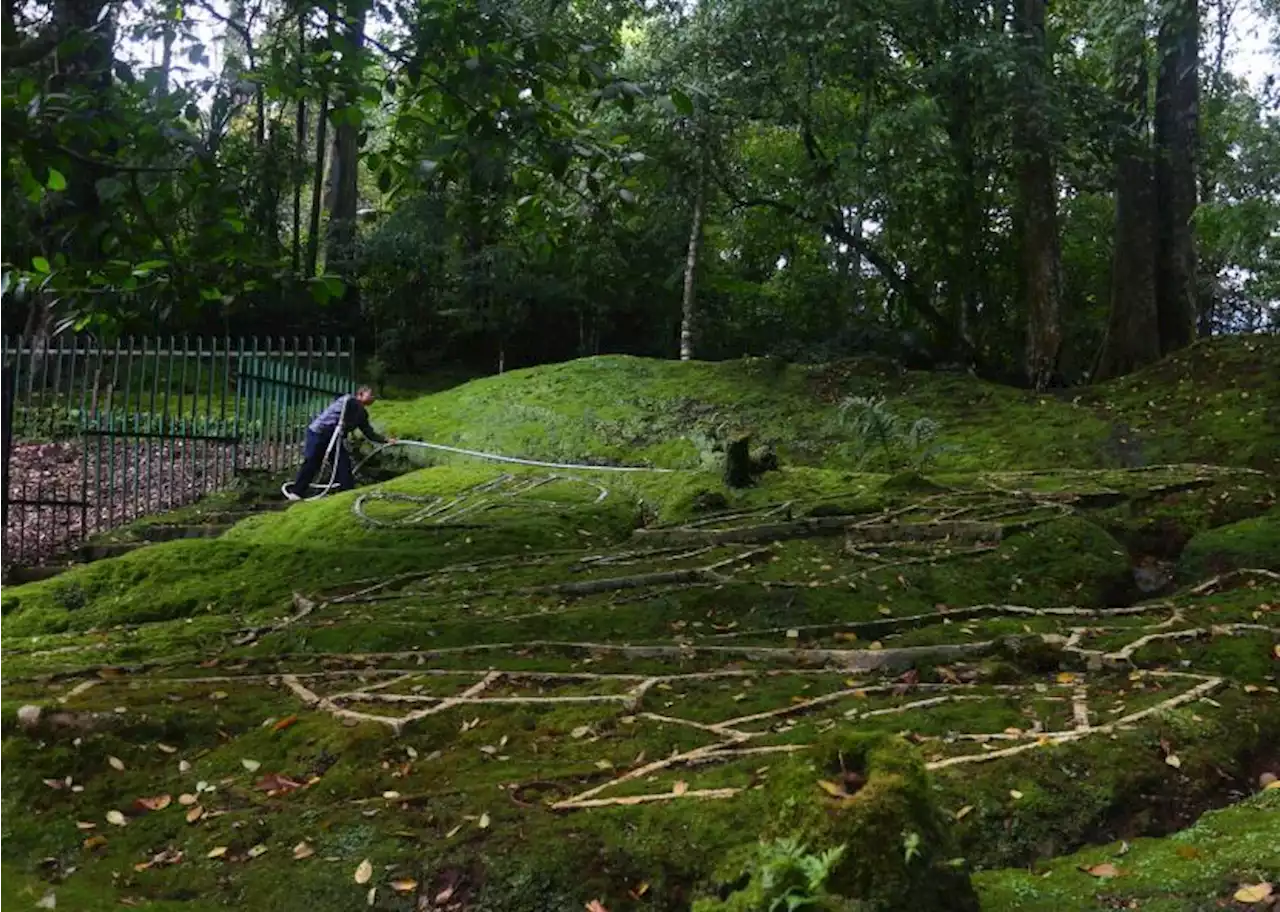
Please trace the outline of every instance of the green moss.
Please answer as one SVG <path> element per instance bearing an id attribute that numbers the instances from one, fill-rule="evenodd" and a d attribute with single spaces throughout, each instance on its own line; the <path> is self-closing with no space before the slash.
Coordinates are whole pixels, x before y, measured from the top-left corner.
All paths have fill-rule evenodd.
<path id="1" fill-rule="evenodd" d="M 1188 582 L 1209 575 L 1243 568 L 1280 569 L 1280 508 L 1273 508 L 1265 514 L 1205 531 L 1191 539 L 1182 555 L 1178 565 L 1178 576 Z"/>
<path id="2" fill-rule="evenodd" d="M 1234 806 L 1205 814 L 1192 827 L 1162 839 L 1139 839 L 1129 843 L 1093 847 L 1057 859 L 1037 871 L 1015 870 L 990 871 L 974 877 L 986 912 L 1058 912 L 1065 909 L 1103 909 L 1126 908 L 1157 909 L 1167 912 L 1198 912 L 1203 909 L 1234 907 L 1230 899 L 1241 885 L 1275 881 L 1280 874 L 1280 792 L 1271 790 Z M 1109 863 L 1119 871 L 1118 876 L 1102 878 L 1089 873 L 1087 869 Z"/>
<path id="3" fill-rule="evenodd" d="M 859 908 L 870 910 L 976 910 L 977 904 L 964 872 L 952 863 L 951 837 L 931 794 L 923 764 L 909 743 L 889 735 L 840 733 L 827 736 L 815 747 L 812 756 L 789 762 L 770 785 L 775 812 L 769 820 L 760 822 L 763 835 L 797 835 L 801 841 L 815 846 L 846 846 L 826 885 L 836 895 L 860 901 Z M 755 908 L 747 901 L 730 899 L 722 908 L 730 910 Z M 852 797 L 831 797 L 818 783 L 852 792 Z M 759 883 L 745 886 L 746 898 L 763 886 Z M 711 912 L 718 904 L 707 904 L 697 907 Z M 733 881 L 738 873 L 728 872 Z"/>

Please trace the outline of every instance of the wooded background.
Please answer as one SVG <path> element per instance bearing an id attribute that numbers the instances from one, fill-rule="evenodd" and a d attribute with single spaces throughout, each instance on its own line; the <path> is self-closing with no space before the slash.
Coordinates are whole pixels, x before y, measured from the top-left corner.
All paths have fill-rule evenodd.
<path id="1" fill-rule="evenodd" d="M 603 0 L 129 0 L 6 1 L 3 27 L 4 321 L 38 340 L 75 329 L 110 339 L 129 333 L 356 334 L 374 377 L 457 366 L 485 372 L 608 351 L 712 359 L 754 354 L 816 361 L 875 351 L 920 366 L 961 363 L 991 377 L 1042 387 L 1119 375 L 1207 334 L 1280 329 L 1280 91 L 1270 77 L 1250 85 L 1229 68 L 1233 22 L 1276 28 L 1277 0 L 1003 0 L 687 0 L 684 4 Z"/>

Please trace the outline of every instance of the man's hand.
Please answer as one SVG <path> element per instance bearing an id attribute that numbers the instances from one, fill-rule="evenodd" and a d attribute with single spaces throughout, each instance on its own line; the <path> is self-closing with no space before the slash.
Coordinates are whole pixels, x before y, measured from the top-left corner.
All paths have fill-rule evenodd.
<path id="1" fill-rule="evenodd" d="M 388 437 L 386 441 L 386 445 L 394 445 L 399 443 L 398 438 L 392 437 Z"/>

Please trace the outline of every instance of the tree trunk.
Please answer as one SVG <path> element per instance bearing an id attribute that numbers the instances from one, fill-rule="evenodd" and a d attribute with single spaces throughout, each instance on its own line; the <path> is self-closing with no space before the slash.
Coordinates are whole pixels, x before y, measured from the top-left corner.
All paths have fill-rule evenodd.
<path id="1" fill-rule="evenodd" d="M 1171 0 L 1161 21 L 1157 39 L 1159 62 L 1155 108 L 1157 239 L 1157 310 L 1161 354 L 1166 354 L 1189 345 L 1195 337 L 1197 308 L 1197 257 L 1192 220 L 1197 203 L 1197 144 L 1199 89 L 1199 21 L 1197 0 Z"/>
<path id="2" fill-rule="evenodd" d="M 360 125 L 345 115 L 335 126 L 330 164 L 329 213 L 326 241 L 326 271 L 342 275 L 350 274 L 356 235 L 358 196 L 358 160 Z M 358 54 L 364 45 L 366 12 L 364 3 L 353 3 L 348 6 L 344 28 L 351 44 Z M 351 85 L 342 94 L 340 110 L 347 114 L 358 110 L 359 100 Z"/>
<path id="3" fill-rule="evenodd" d="M 682 315 L 680 333 L 680 360 L 685 361 L 692 360 L 694 356 L 695 306 L 695 281 L 701 244 L 706 191 L 706 163 L 705 157 L 699 167 L 685 269 L 682 303 Z"/>
<path id="4" fill-rule="evenodd" d="M 295 142 L 292 227 L 292 270 L 295 277 L 300 273 L 302 245 L 301 226 L 302 195 L 305 171 L 305 149 L 307 137 L 307 110 L 305 97 L 300 94 L 297 102 L 295 128 Z M 305 15 L 300 13 L 298 21 L 298 53 L 300 62 L 306 51 Z M 299 67 L 300 87 L 302 82 L 301 62 Z"/>
<path id="5" fill-rule="evenodd" d="M 1046 0 L 1019 0 L 1015 7 L 1015 26 L 1024 39 L 1028 65 L 1026 90 L 1018 111 L 1017 122 L 1019 205 L 1022 224 L 1023 285 L 1028 307 L 1025 368 L 1028 378 L 1035 389 L 1044 390 L 1055 375 L 1062 339 L 1060 304 L 1061 300 L 1060 249 L 1056 203 L 1056 182 L 1046 112 L 1045 72 L 1048 62 L 1045 41 Z"/>
<path id="6" fill-rule="evenodd" d="M 325 158 L 327 149 L 328 97 L 327 85 L 322 91 L 318 112 L 318 118 L 316 134 L 315 171 L 313 176 L 311 204 L 308 231 L 306 265 L 304 276 L 308 280 L 316 276 L 317 272 L 325 165 Z"/>
<path id="7" fill-rule="evenodd" d="M 1126 32 L 1116 37 L 1114 63 L 1118 100 L 1126 116 L 1117 145 L 1116 164 L 1116 213 L 1112 255 L 1110 317 L 1093 380 L 1102 380 L 1119 376 L 1158 359 L 1160 354 L 1156 297 L 1155 195 L 1149 141 L 1148 103 L 1149 63 L 1145 48 L 1145 24 L 1139 12 Z"/>

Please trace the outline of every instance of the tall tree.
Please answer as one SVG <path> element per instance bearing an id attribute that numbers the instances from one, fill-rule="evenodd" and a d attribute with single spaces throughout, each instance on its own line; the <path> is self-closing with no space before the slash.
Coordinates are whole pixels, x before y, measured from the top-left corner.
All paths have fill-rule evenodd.
<path id="1" fill-rule="evenodd" d="M 1167 353 L 1189 345 L 1195 336 L 1197 309 L 1197 255 L 1192 221 L 1197 203 L 1197 159 L 1199 104 L 1199 10 L 1197 0 L 1165 0 L 1157 37 L 1158 71 L 1155 106 L 1157 233 L 1157 307 L 1161 353 Z"/>
<path id="2" fill-rule="evenodd" d="M 1025 82 L 1017 119 L 1018 179 L 1024 290 L 1028 315 L 1025 370 L 1034 388 L 1043 390 L 1055 376 L 1062 339 L 1061 318 L 1061 259 L 1057 212 L 1057 190 L 1049 132 L 1046 72 L 1049 68 L 1045 31 L 1046 0 L 1015 0 L 1014 24 L 1023 43 Z"/>
<path id="3" fill-rule="evenodd" d="M 330 158 L 329 191 L 325 262 L 327 271 L 343 275 L 348 274 L 353 270 L 358 204 L 359 139 L 363 125 L 363 117 L 360 105 L 362 86 L 358 77 L 364 47 L 368 4 L 363 0 L 353 0 L 344 8 L 342 29 L 334 38 L 342 56 L 344 79 L 330 116 L 334 123 L 333 146 Z M 345 300 L 349 307 L 354 301 L 354 288 L 349 288 Z"/>
<path id="4" fill-rule="evenodd" d="M 1121 375 L 1156 360 L 1160 354 L 1156 297 L 1156 284 L 1155 189 L 1151 154 L 1148 98 L 1150 82 L 1150 56 L 1147 50 L 1145 0 L 1125 0 L 1113 39 L 1112 68 L 1117 105 L 1120 115 L 1116 128 L 1115 151 L 1115 227 L 1113 232 L 1109 320 L 1094 377 L 1099 380 Z"/>

